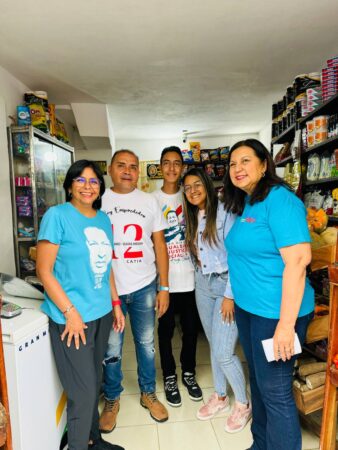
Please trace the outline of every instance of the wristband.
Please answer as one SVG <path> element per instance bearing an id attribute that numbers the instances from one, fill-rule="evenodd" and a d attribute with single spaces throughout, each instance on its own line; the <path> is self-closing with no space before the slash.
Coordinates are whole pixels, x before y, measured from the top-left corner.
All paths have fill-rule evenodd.
<path id="1" fill-rule="evenodd" d="M 70 311 L 70 310 L 74 308 L 74 305 L 72 304 L 66 308 L 62 313 L 64 315 L 68 314 Z"/>
<path id="2" fill-rule="evenodd" d="M 115 306 L 121 306 L 122 303 L 120 299 L 119 298 L 115 300 L 112 300 L 112 304 L 113 308 Z"/>
<path id="3" fill-rule="evenodd" d="M 159 291 L 169 291 L 169 287 L 167 286 L 159 286 Z"/>

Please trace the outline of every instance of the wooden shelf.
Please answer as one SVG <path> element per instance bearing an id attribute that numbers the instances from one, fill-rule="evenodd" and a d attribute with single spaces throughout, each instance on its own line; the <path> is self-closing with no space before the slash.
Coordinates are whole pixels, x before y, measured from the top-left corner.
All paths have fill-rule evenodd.
<path id="1" fill-rule="evenodd" d="M 275 163 L 275 167 L 285 167 L 287 163 L 293 162 L 293 158 L 292 155 L 289 156 L 280 161 Z"/>
<path id="2" fill-rule="evenodd" d="M 282 133 L 278 136 L 272 139 L 271 143 L 273 144 L 271 145 L 278 144 L 282 144 L 288 142 L 292 143 L 291 142 L 294 138 L 296 126 L 296 124 L 293 124 Z"/>
<path id="3" fill-rule="evenodd" d="M 330 150 L 334 149 L 338 147 L 338 136 L 335 136 L 320 143 L 316 145 L 310 147 L 306 149 L 303 153 L 305 155 L 309 153 L 315 152 L 317 151 L 322 152 L 326 150 Z"/>
<path id="4" fill-rule="evenodd" d="M 313 181 L 305 181 L 304 180 L 303 185 L 307 186 L 323 184 L 335 183 L 336 182 L 338 186 L 338 177 L 331 177 L 333 178 L 320 179 Z"/>
<path id="5" fill-rule="evenodd" d="M 299 120 L 298 122 L 301 127 L 304 126 L 307 121 L 312 119 L 314 117 L 320 115 L 324 115 L 337 113 L 338 99 L 338 94 L 336 94 L 313 111 L 306 116 L 300 119 Z"/>

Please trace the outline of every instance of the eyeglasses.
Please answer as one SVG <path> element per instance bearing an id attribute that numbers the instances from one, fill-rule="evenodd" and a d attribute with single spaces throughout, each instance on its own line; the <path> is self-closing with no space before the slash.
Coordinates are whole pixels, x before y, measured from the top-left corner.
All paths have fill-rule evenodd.
<path id="1" fill-rule="evenodd" d="M 201 181 L 197 181 L 190 185 L 184 185 L 183 188 L 184 193 L 188 193 L 192 191 L 192 189 L 196 190 L 201 188 L 202 186 L 203 188 L 203 183 Z"/>
<path id="2" fill-rule="evenodd" d="M 95 178 L 90 178 L 88 179 L 84 177 L 77 177 L 72 180 L 77 184 L 77 185 L 83 187 L 88 182 L 91 188 L 99 188 L 101 184 L 101 182 L 99 179 Z"/>

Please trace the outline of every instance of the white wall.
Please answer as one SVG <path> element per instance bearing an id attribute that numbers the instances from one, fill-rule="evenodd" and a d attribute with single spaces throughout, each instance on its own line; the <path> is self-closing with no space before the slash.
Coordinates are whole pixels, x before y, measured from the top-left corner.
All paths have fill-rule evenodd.
<path id="1" fill-rule="evenodd" d="M 175 145 L 182 149 L 189 148 L 189 141 L 197 141 L 201 142 L 201 148 L 206 149 L 211 149 L 223 146 L 231 146 L 240 140 L 248 138 L 259 138 L 258 134 L 245 134 L 241 135 L 229 135 L 210 137 L 196 138 L 190 137 L 186 143 L 182 143 L 182 139 L 150 140 L 129 140 L 116 138 L 116 149 L 118 150 L 123 148 L 133 150 L 139 157 L 140 161 L 149 160 L 159 160 L 161 152 L 165 147 Z"/>
<path id="2" fill-rule="evenodd" d="M 268 150 L 270 150 L 271 144 L 271 126 L 272 124 L 270 120 L 260 131 L 259 134 L 259 139 L 265 146 Z"/>
<path id="3" fill-rule="evenodd" d="M 16 116 L 16 106 L 22 103 L 24 92 L 30 89 L 23 84 L 9 73 L 0 67 L 0 162 L 1 160 L 0 169 L 0 231 L 0 272 L 2 272 L 15 275 L 15 264 L 13 238 L 12 209 L 10 190 L 10 183 L 9 166 L 8 149 L 7 132 L 6 128 L 11 122 L 8 116 Z"/>

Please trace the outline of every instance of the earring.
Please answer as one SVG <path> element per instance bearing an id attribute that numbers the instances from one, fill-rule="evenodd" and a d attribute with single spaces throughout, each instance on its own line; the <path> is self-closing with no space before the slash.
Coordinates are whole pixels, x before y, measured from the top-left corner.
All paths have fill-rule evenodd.
<path id="1" fill-rule="evenodd" d="M 265 172 L 262 173 L 262 178 L 265 177 Z"/>
<path id="2" fill-rule="evenodd" d="M 100 194 L 99 194 L 96 200 L 100 200 L 101 198 Z"/>
<path id="3" fill-rule="evenodd" d="M 67 193 L 69 194 L 69 198 L 72 198 L 72 193 L 71 192 Z"/>

